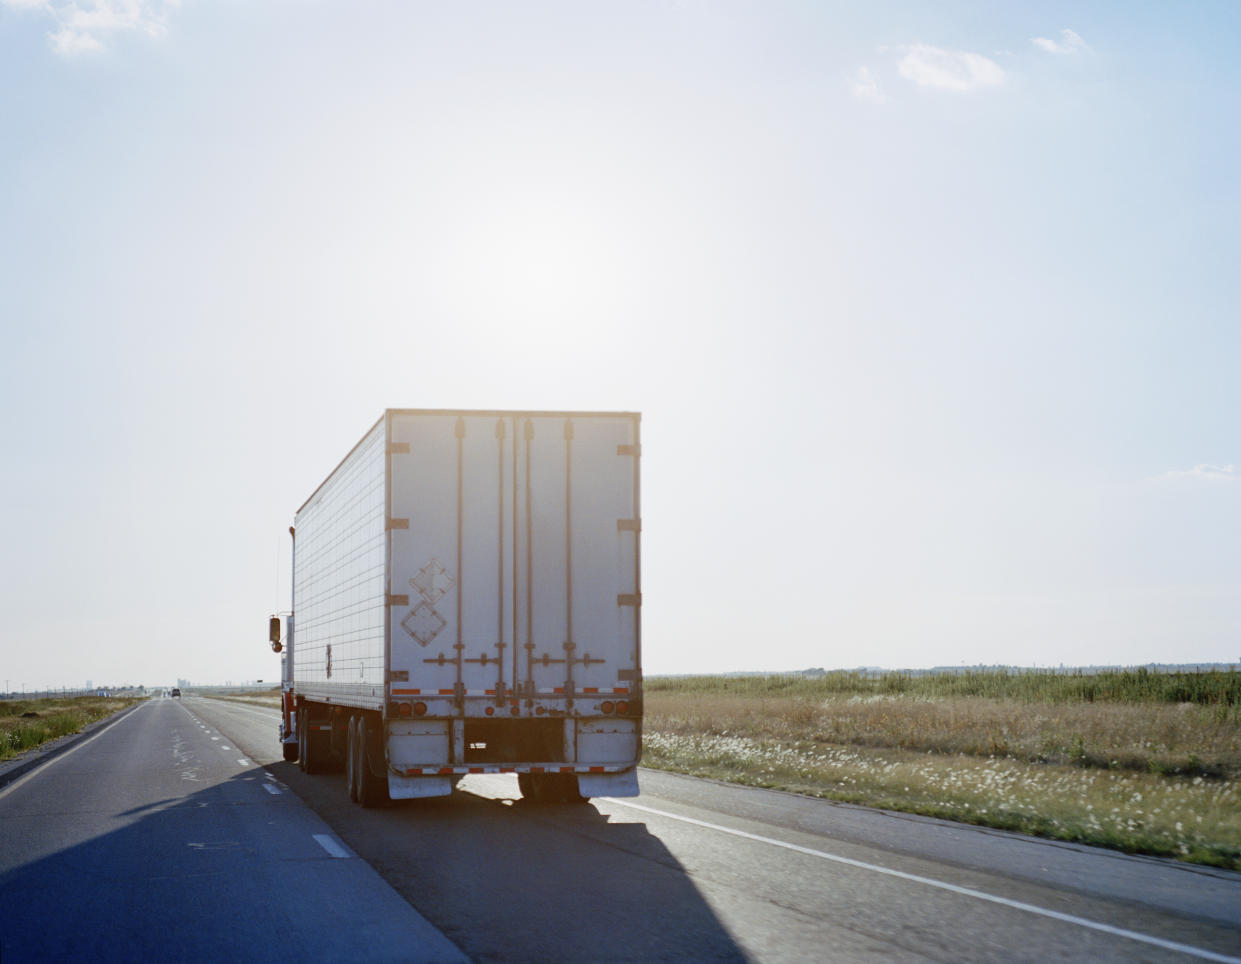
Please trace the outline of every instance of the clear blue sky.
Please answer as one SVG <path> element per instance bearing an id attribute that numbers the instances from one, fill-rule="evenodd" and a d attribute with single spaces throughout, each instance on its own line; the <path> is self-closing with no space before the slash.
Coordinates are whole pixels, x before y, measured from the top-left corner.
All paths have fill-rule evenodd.
<path id="1" fill-rule="evenodd" d="M 644 412 L 644 642 L 648 673 L 982 663 L 1061 664 L 1237 659 L 1241 652 L 1241 66 L 1241 4 L 721 3 L 513 4 L 0 0 L 0 352 L 3 672 L 11 687 L 276 677 L 263 619 L 288 602 L 288 526 L 297 507 L 385 407 L 626 409 Z"/>

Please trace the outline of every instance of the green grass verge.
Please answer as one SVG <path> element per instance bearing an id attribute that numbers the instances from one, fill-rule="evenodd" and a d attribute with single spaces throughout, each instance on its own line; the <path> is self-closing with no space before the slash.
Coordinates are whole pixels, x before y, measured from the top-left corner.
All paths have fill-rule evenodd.
<path id="1" fill-rule="evenodd" d="M 0 760 L 9 759 L 54 739 L 77 732 L 89 724 L 112 715 L 142 700 L 136 697 L 108 698 L 90 696 L 61 699 L 13 700 L 0 701 Z"/>

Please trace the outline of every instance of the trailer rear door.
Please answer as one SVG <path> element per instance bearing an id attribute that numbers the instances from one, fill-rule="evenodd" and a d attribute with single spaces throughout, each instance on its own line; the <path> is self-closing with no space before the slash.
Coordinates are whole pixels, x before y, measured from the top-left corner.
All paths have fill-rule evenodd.
<path id="1" fill-rule="evenodd" d="M 633 414 L 390 412 L 388 416 L 389 639 L 392 697 L 554 697 L 626 691 L 639 670 L 638 568 L 639 514 L 639 419 Z"/>

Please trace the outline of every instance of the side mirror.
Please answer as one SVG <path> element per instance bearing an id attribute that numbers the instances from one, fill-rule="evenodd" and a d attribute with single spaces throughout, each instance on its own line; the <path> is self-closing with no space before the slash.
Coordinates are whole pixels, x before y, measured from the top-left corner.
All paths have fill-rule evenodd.
<path id="1" fill-rule="evenodd" d="M 281 638 L 281 630 L 280 619 L 277 615 L 269 618 L 269 639 L 273 652 L 279 653 L 282 649 Z"/>

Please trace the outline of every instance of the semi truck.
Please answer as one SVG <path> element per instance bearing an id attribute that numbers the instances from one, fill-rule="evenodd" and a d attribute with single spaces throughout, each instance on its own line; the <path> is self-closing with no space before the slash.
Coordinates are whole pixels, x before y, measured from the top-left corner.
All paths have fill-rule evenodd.
<path id="1" fill-rule="evenodd" d="M 365 808 L 398 799 L 449 795 L 462 776 L 479 773 L 514 773 L 522 796 L 536 802 L 580 802 L 595 796 L 635 796 L 641 747 L 640 420 L 639 413 L 388 409 L 294 514 L 291 613 L 269 617 L 269 643 L 282 657 L 282 709 L 279 735 L 285 757 L 308 773 L 343 769 L 350 799 Z"/>

